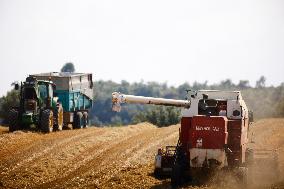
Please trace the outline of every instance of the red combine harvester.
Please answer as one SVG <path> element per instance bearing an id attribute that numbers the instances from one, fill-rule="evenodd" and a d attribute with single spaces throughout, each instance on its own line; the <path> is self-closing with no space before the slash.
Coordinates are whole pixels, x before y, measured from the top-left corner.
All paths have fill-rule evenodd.
<path id="1" fill-rule="evenodd" d="M 249 128 L 252 121 L 252 113 L 250 113 L 243 99 L 240 91 L 228 91 L 200 90 L 189 95 L 188 100 L 178 100 L 127 95 L 122 94 L 115 92 L 112 94 L 113 108 L 114 111 L 121 111 L 120 103 L 131 103 L 150 104 L 183 107 L 182 112 L 181 126 L 179 136 L 179 140 L 176 147 L 166 147 L 166 149 L 159 149 L 155 159 L 155 173 L 159 175 L 166 174 L 171 174 L 171 181 L 173 186 L 181 185 L 185 180 L 197 181 L 207 177 L 217 170 L 229 170 L 235 173 L 245 186 L 248 182 L 248 167 L 254 163 L 254 154 L 252 149 L 248 148 L 249 139 L 248 135 Z"/>

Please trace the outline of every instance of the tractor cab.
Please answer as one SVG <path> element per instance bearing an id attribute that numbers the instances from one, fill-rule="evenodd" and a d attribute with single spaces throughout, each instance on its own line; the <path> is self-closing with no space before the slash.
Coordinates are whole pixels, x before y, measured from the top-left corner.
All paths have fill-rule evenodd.
<path id="1" fill-rule="evenodd" d="M 29 125 L 39 121 L 38 119 L 39 117 L 40 111 L 47 108 L 51 108 L 55 106 L 53 102 L 53 90 L 55 86 L 52 81 L 37 80 L 36 78 L 32 77 L 27 77 L 25 82 L 22 83 L 21 90 L 21 103 L 22 121 L 25 125 Z"/>
<path id="2" fill-rule="evenodd" d="M 22 91 L 22 96 L 24 103 L 24 110 L 27 111 L 36 111 L 38 105 L 41 108 L 51 108 L 52 106 L 53 93 L 55 86 L 52 81 L 36 80 L 36 78 L 32 77 L 28 77 L 24 83 L 23 82 Z"/>

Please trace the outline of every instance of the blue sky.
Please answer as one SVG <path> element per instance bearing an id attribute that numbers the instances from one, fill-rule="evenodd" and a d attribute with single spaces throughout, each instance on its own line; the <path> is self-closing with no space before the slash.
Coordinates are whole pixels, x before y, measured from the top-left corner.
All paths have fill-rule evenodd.
<path id="1" fill-rule="evenodd" d="M 92 72 L 95 80 L 113 80 L 118 82 L 124 79 L 131 82 L 138 81 L 149 81 L 166 82 L 170 85 L 177 85 L 187 82 L 192 83 L 196 81 L 203 82 L 207 80 L 210 84 L 229 78 L 236 83 L 241 79 L 248 79 L 253 87 L 256 80 L 262 75 L 266 76 L 268 85 L 278 85 L 284 81 L 284 1 L 279 0 L 233 1 L 228 0 L 220 1 L 205 0 L 201 1 L 183 1 L 149 0 L 140 1 L 126 0 L 121 1 L 67 0 L 56 1 L 52 0 L 0 0 L 0 95 L 6 94 L 7 90 L 11 89 L 10 84 L 16 80 L 24 80 L 27 74 L 54 71 L 59 71 L 63 64 L 70 61 L 74 63 L 78 72 Z"/>

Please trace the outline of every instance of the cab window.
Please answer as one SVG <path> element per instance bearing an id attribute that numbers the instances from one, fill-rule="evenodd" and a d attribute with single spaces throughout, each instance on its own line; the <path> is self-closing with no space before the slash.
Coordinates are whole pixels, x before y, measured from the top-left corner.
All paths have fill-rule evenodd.
<path id="1" fill-rule="evenodd" d="M 36 99 L 37 98 L 34 88 L 25 88 L 24 93 L 24 98 L 27 99 Z"/>
<path id="2" fill-rule="evenodd" d="M 43 84 L 39 85 L 38 89 L 39 87 L 39 92 L 40 98 L 45 99 L 47 98 L 47 89 L 46 85 Z"/>

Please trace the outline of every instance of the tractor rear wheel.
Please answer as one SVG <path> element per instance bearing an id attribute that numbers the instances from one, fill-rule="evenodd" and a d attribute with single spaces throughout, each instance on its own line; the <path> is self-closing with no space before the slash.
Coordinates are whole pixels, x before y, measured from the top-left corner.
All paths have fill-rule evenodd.
<path id="1" fill-rule="evenodd" d="M 83 115 L 83 127 L 85 128 L 89 127 L 88 126 L 89 121 L 88 112 L 84 112 Z"/>
<path id="2" fill-rule="evenodd" d="M 12 110 L 9 110 L 8 116 L 9 132 L 11 132 L 15 131 L 19 129 L 18 116 L 18 111 L 14 109 L 10 109 Z"/>
<path id="3" fill-rule="evenodd" d="M 47 109 L 43 111 L 42 112 L 40 122 L 41 131 L 47 133 L 49 133 L 53 131 L 53 114 L 52 110 L 48 109 Z"/>
<path id="4" fill-rule="evenodd" d="M 83 115 L 82 112 L 77 112 L 75 116 L 75 122 L 74 120 L 73 128 L 78 129 L 82 128 L 83 126 L 82 121 L 83 121 L 82 117 L 83 119 Z"/>
<path id="5" fill-rule="evenodd" d="M 63 127 L 63 109 L 62 105 L 58 105 L 60 106 L 57 106 L 54 112 L 54 119 L 55 117 L 54 124 L 54 130 L 56 130 L 61 131 Z"/>

